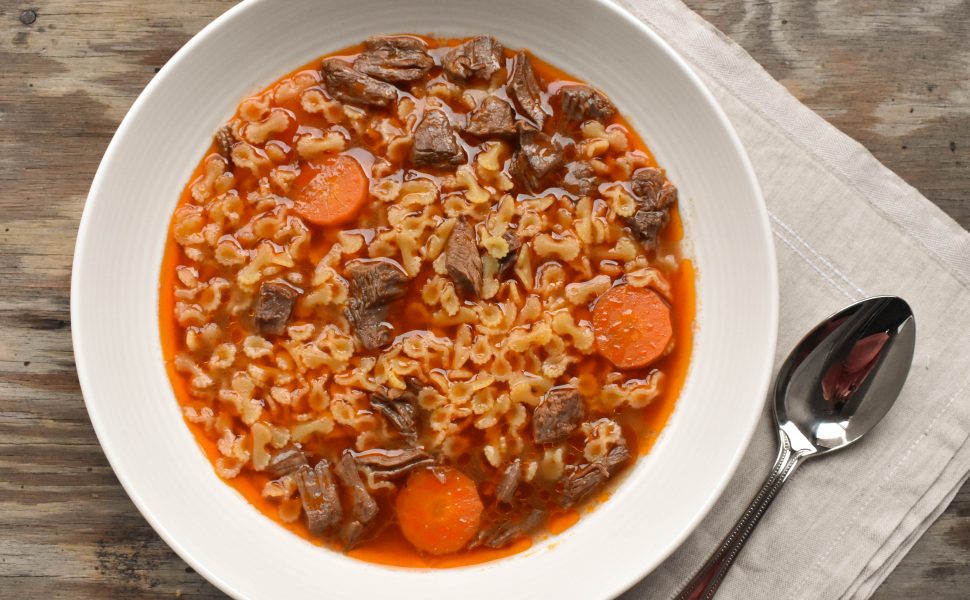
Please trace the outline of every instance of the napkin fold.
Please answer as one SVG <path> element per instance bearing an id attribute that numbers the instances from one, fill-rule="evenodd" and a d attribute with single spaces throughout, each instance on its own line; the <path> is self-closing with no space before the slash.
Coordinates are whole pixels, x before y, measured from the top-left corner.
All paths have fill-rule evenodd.
<path id="1" fill-rule="evenodd" d="M 677 0 L 616 0 L 679 51 L 715 95 L 745 145 L 765 195 L 778 256 L 781 311 L 776 367 L 803 334 L 820 320 L 845 305 L 871 295 L 892 294 L 906 298 L 916 314 L 917 338 L 915 361 L 897 405 L 864 442 L 842 452 L 805 463 L 793 477 L 756 530 L 721 587 L 718 597 L 753 599 L 832 599 L 869 597 L 956 494 L 970 473 L 970 235 L 918 192 L 882 165 L 863 147 L 796 100 L 739 46 Z M 776 438 L 766 412 L 734 479 L 701 525 L 669 559 L 622 597 L 630 599 L 671 598 L 721 541 L 762 483 L 776 455 Z"/>

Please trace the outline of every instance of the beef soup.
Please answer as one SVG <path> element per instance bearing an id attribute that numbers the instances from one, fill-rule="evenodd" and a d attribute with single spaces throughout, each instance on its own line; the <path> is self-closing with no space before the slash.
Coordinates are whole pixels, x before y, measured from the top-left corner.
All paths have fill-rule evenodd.
<path id="1" fill-rule="evenodd" d="M 677 191 L 606 94 L 488 36 L 457 40 L 386 35 L 312 62 L 241 103 L 235 116 L 219 131 L 175 209 L 161 277 L 161 333 L 170 376 L 184 415 L 218 473 L 265 514 L 301 536 L 365 560 L 407 566 L 449 566 L 486 561 L 520 551 L 538 537 L 559 533 L 605 497 L 612 482 L 650 448 L 673 408 L 689 363 L 694 305 L 692 264 L 681 256 Z"/>

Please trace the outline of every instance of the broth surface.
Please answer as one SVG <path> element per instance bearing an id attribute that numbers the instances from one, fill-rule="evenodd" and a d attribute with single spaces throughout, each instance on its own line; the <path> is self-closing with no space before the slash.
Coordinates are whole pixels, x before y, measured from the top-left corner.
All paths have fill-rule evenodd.
<path id="1" fill-rule="evenodd" d="M 570 474 L 603 460 L 609 451 L 623 445 L 632 455 L 622 470 L 649 451 L 673 410 L 689 366 L 695 305 L 693 266 L 679 250 L 683 231 L 675 202 L 652 248 L 632 235 L 623 204 L 637 201 L 630 182 L 637 171 L 659 167 L 646 145 L 621 115 L 564 126 L 558 107 L 563 89 L 580 82 L 530 54 L 548 117 L 542 129 L 573 161 L 595 164 L 597 189 L 582 198 L 556 184 L 526 192 L 511 172 L 521 138 L 455 135 L 466 159 L 448 168 L 414 165 L 414 130 L 432 109 L 444 112 L 456 128 L 489 95 L 509 102 L 505 81 L 519 59 L 505 48 L 501 70 L 486 80 L 454 83 L 439 66 L 450 50 L 467 40 L 412 37 L 424 41 L 435 64 L 424 77 L 399 86 L 394 107 L 366 108 L 336 101 L 320 73 L 325 58 L 353 61 L 367 48 L 361 44 L 309 62 L 241 103 L 227 129 L 231 152 L 215 140 L 181 195 L 172 222 L 160 278 L 160 332 L 168 373 L 187 423 L 219 475 L 265 515 L 304 539 L 370 562 L 409 567 L 452 567 L 494 560 L 526 549 L 538 538 L 561 533 L 608 496 L 610 485 L 601 485 L 574 504 L 563 506 L 563 485 Z M 376 449 L 395 450 L 415 446 L 428 452 L 437 469 L 456 469 L 472 479 L 482 499 L 481 535 L 540 510 L 542 523 L 494 549 L 481 545 L 438 556 L 421 551 L 401 533 L 393 504 L 408 476 L 382 482 L 380 473 L 363 466 L 359 472 L 379 511 L 349 550 L 345 526 L 353 511 L 348 488 L 339 484 L 343 524 L 323 535 L 311 532 L 293 474 L 271 474 L 267 460 L 295 447 L 313 463 Z M 566 290 L 606 275 L 609 288 L 631 284 L 661 296 L 669 309 L 674 338 L 665 355 L 643 367 L 620 370 L 588 344 L 597 293 L 582 302 L 568 301 Z M 388 343 L 368 350 L 345 311 L 354 289 L 348 265 L 359 259 L 389 260 L 408 276 L 406 288 L 384 317 L 393 329 Z M 321 226 L 308 221 L 298 198 L 325 161 L 341 154 L 357 160 L 369 180 L 368 199 L 349 222 Z M 442 264 L 451 238 L 441 232 L 463 219 L 472 224 L 485 278 L 478 298 L 461 292 Z M 554 388 L 577 390 L 583 401 L 583 421 L 560 442 L 534 443 L 531 414 Z M 297 290 L 284 334 L 265 334 L 254 320 L 264 285 L 274 282 Z M 399 402 L 415 385 L 416 438 L 408 439 L 378 408 L 374 398 Z M 522 236 L 522 249 L 509 271 L 497 273 L 496 241 L 502 228 Z M 495 499 L 506 467 L 518 458 L 523 472 L 511 504 Z M 580 254 L 556 245 L 576 240 Z M 463 167 L 474 182 L 460 181 Z M 472 202 L 479 189 L 488 200 Z M 491 155 L 500 168 L 488 170 Z"/>

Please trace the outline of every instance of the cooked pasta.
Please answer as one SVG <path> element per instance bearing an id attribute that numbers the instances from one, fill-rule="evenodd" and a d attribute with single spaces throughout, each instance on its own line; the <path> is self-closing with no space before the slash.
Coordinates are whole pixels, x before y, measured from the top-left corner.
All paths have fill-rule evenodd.
<path id="1" fill-rule="evenodd" d="M 644 145 L 606 97 L 523 52 L 511 53 L 490 37 L 456 41 L 389 35 L 314 62 L 242 102 L 200 164 L 172 216 L 170 243 L 162 273 L 162 331 L 172 379 L 186 419 L 204 444 L 217 472 L 273 517 L 303 535 L 338 545 L 361 558 L 401 564 L 439 565 L 487 560 L 519 550 L 583 506 L 656 438 L 674 403 L 689 359 L 693 300 L 692 270 L 680 254 L 676 192 Z M 444 487 L 471 480 L 482 524 L 448 558 L 434 559 L 441 547 L 408 531 L 413 515 L 394 514 L 408 504 L 402 490 L 428 469 Z M 669 321 L 670 333 L 649 357 L 600 325 L 606 297 L 619 289 Z M 394 541 L 403 535 L 412 545 L 408 555 Z M 611 314 L 609 324 L 642 314 Z"/>

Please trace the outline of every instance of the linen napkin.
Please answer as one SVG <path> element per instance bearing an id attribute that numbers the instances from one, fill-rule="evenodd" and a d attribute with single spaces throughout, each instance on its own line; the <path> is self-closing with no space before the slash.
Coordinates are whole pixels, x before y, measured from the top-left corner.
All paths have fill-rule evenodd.
<path id="1" fill-rule="evenodd" d="M 767 203 L 778 255 L 781 311 L 776 366 L 813 324 L 845 305 L 870 295 L 892 294 L 904 297 L 915 311 L 917 328 L 916 359 L 897 405 L 864 442 L 842 452 L 805 463 L 791 479 L 749 541 L 720 589 L 719 597 L 751 599 L 832 599 L 869 597 L 954 496 L 970 472 L 970 234 L 875 159 L 868 151 L 800 103 L 738 46 L 677 0 L 617 0 L 683 55 L 722 105 L 750 155 Z M 776 456 L 776 440 L 767 412 L 734 479 L 701 525 L 669 559 L 622 597 L 629 599 L 670 598 L 714 550 L 756 492 Z"/>

